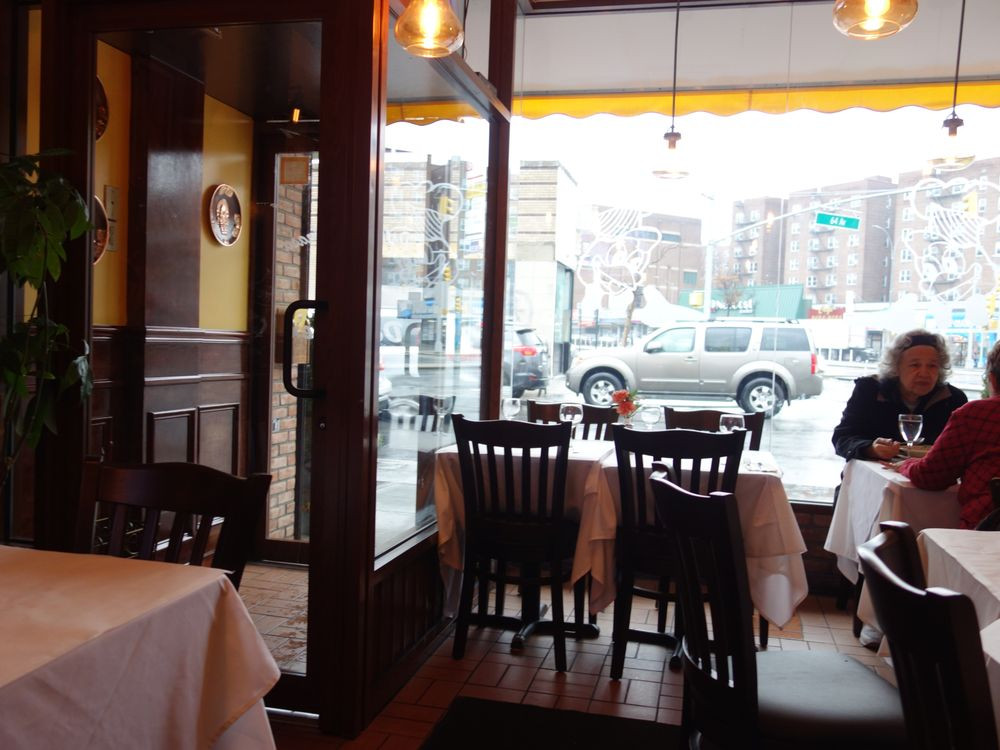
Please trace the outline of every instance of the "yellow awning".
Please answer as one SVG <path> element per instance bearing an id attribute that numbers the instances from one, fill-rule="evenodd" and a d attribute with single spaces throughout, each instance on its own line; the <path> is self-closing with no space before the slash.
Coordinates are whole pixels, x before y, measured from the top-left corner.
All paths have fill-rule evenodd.
<path id="1" fill-rule="evenodd" d="M 867 86 L 845 86 L 696 91 L 682 91 L 677 93 L 676 108 L 678 116 L 700 111 L 724 116 L 752 111 L 776 114 L 802 109 L 831 113 L 853 108 L 863 108 L 875 111 L 889 111 L 907 106 L 920 106 L 934 111 L 951 108 L 953 91 L 951 82 L 920 84 L 886 84 Z M 513 115 L 535 120 L 555 113 L 580 118 L 603 113 L 624 116 L 652 113 L 671 114 L 671 97 L 669 92 L 643 93 L 591 93 L 518 97 L 514 102 Z M 471 106 L 452 101 L 389 104 L 387 122 L 405 121 L 423 124 L 442 119 L 452 120 L 479 116 Z M 961 82 L 958 91 L 958 103 L 1000 108 L 1000 81 Z"/>

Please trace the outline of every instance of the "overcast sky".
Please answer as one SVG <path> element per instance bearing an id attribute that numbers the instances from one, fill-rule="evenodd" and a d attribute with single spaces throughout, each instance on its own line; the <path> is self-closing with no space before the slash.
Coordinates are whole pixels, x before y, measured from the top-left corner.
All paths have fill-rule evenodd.
<path id="1" fill-rule="evenodd" d="M 676 129 L 683 134 L 678 149 L 685 156 L 691 176 L 676 182 L 653 177 L 665 149 L 662 136 L 669 128 L 669 117 L 653 114 L 628 117 L 601 115 L 580 119 L 557 115 L 533 121 L 515 117 L 512 126 L 512 160 L 559 160 L 578 183 L 584 202 L 641 208 L 648 211 L 702 217 L 705 222 L 704 241 L 714 240 L 729 232 L 731 204 L 736 199 L 768 195 L 784 198 L 789 192 L 881 175 L 894 179 L 902 172 L 921 169 L 927 159 L 940 153 L 945 131 L 940 125 L 948 113 L 909 107 L 885 113 L 859 109 L 830 114 L 801 110 L 779 115 L 751 112 L 729 116 L 696 113 L 677 118 Z M 479 120 L 462 123 L 440 122 L 425 126 L 400 124 L 389 127 L 389 145 L 444 157 L 477 153 L 485 160 L 485 124 Z M 970 141 L 977 159 L 1000 156 L 1000 111 L 965 104 L 957 109 L 966 124 L 959 134 Z"/>

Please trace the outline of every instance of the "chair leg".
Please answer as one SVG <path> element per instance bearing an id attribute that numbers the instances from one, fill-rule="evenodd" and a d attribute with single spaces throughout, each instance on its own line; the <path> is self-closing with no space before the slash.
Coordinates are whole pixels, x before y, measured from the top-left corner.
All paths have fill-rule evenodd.
<path id="1" fill-rule="evenodd" d="M 658 609 L 657 618 L 657 632 L 662 633 L 666 632 L 667 619 L 668 599 L 670 584 L 670 578 L 666 576 L 661 576 L 659 580 L 659 592 L 662 597 L 656 600 Z"/>
<path id="2" fill-rule="evenodd" d="M 634 583 L 632 574 L 623 574 L 620 581 L 614 607 L 612 658 L 610 674 L 612 679 L 621 679 L 624 667 L 625 652 L 628 640 L 628 634 L 630 623 L 632 599 L 632 591 Z"/>
<path id="3" fill-rule="evenodd" d="M 674 629 L 673 636 L 676 642 L 670 659 L 668 663 L 669 668 L 673 671 L 679 670 L 682 665 L 682 655 L 684 628 L 681 610 L 679 604 L 675 602 L 674 617 Z"/>
<path id="4" fill-rule="evenodd" d="M 835 604 L 838 610 L 845 611 L 847 608 L 849 598 L 850 598 L 853 587 L 849 580 L 845 577 L 841 576 L 838 588 L 837 596 Z"/>
<path id="5" fill-rule="evenodd" d="M 496 616 L 503 616 L 505 604 L 506 574 L 506 562 L 503 560 L 496 560 L 496 577 L 495 612 Z"/>
<path id="6" fill-rule="evenodd" d="M 453 647 L 453 659 L 460 659 L 464 656 L 471 613 L 476 575 L 475 564 L 467 563 L 464 571 L 455 631 Z"/>
<path id="7" fill-rule="evenodd" d="M 577 638 L 580 638 L 581 628 L 583 624 L 584 612 L 586 605 L 586 586 L 590 576 L 584 576 L 574 584 L 574 621 L 577 627 Z"/>
<path id="8" fill-rule="evenodd" d="M 864 577 L 859 573 L 857 582 L 856 582 L 854 590 L 854 606 L 852 626 L 852 632 L 856 638 L 860 636 L 863 624 L 857 614 L 858 603 L 859 603 L 864 581 Z"/>
<path id="9" fill-rule="evenodd" d="M 563 584 L 561 563 L 557 561 L 551 561 L 551 607 L 556 671 L 564 673 L 567 669 L 565 626 L 562 584 Z"/>
<path id="10" fill-rule="evenodd" d="M 769 628 L 769 622 L 761 615 L 759 615 L 759 640 L 761 649 L 766 649 L 768 644 Z"/>

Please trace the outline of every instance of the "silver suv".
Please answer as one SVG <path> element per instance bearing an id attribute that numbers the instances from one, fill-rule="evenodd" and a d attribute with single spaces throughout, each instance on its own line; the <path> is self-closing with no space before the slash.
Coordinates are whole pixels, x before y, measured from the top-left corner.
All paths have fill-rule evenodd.
<path id="1" fill-rule="evenodd" d="M 822 391 L 822 379 L 808 330 L 794 321 L 735 319 L 679 322 L 658 330 L 632 346 L 599 349 L 578 353 L 565 376 L 568 388 L 583 395 L 588 404 L 609 405 L 613 390 L 627 388 L 650 394 L 727 396 L 738 401 L 745 411 L 778 414 L 785 401 L 819 395 Z"/>

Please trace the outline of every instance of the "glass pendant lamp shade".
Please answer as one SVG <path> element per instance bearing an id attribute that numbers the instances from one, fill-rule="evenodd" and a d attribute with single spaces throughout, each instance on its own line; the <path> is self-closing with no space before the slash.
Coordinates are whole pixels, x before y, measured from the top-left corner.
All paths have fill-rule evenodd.
<path id="1" fill-rule="evenodd" d="M 461 23 L 447 0 L 412 0 L 397 20 L 394 31 L 397 40 L 407 52 L 419 57 L 435 58 L 446 57 L 460 48 L 464 40 L 464 33 Z"/>
<path id="2" fill-rule="evenodd" d="M 676 180 L 686 178 L 690 173 L 685 164 L 685 160 L 677 148 L 677 143 L 681 138 L 681 134 L 672 129 L 663 135 L 667 146 L 666 155 L 662 162 L 653 172 L 654 176 L 664 179 Z"/>
<path id="3" fill-rule="evenodd" d="M 934 156 L 929 163 L 930 168 L 935 172 L 944 172 L 959 171 L 971 165 L 975 161 L 975 156 L 972 152 L 968 139 L 959 135 L 959 128 L 964 125 L 964 121 L 953 114 L 944 121 L 943 126 L 947 132 L 938 141 Z"/>
<path id="4" fill-rule="evenodd" d="M 833 15 L 834 26 L 842 33 L 853 38 L 869 40 L 881 39 L 894 34 L 906 27 L 916 16 L 918 5 L 917 0 L 837 0 L 834 6 Z"/>

